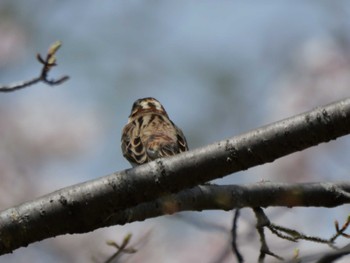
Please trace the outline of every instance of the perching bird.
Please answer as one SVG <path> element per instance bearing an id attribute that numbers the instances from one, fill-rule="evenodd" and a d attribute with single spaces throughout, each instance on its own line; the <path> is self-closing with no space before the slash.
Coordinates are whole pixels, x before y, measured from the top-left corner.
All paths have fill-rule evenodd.
<path id="1" fill-rule="evenodd" d="M 169 118 L 164 108 L 158 100 L 149 97 L 147 98 L 139 99 L 134 102 L 128 121 L 122 132 L 121 146 L 124 157 L 131 163 L 133 167 L 163 157 L 171 156 L 188 150 L 186 139 L 182 132 Z"/>

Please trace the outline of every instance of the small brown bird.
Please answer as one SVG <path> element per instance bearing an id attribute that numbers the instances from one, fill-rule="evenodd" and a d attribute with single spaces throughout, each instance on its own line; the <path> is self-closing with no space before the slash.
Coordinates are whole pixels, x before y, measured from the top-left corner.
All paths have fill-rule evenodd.
<path id="1" fill-rule="evenodd" d="M 171 156 L 188 150 L 186 139 L 182 132 L 169 118 L 164 108 L 158 100 L 149 97 L 147 98 L 139 99 L 134 102 L 128 121 L 127 125 L 123 128 L 121 142 L 121 146 L 124 157 L 131 163 L 133 167 L 139 165 L 143 164 L 161 157 Z"/>

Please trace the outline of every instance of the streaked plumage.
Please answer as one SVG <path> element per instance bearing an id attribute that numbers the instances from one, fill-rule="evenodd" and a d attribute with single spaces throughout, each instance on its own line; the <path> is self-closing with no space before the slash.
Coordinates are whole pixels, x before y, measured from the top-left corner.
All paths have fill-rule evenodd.
<path id="1" fill-rule="evenodd" d="M 124 157 L 134 166 L 143 164 L 158 158 L 174 155 L 188 150 L 187 142 L 182 132 L 169 118 L 164 108 L 159 101 L 150 97 L 137 100 L 134 103 L 127 124 L 122 131 L 121 146 Z"/>

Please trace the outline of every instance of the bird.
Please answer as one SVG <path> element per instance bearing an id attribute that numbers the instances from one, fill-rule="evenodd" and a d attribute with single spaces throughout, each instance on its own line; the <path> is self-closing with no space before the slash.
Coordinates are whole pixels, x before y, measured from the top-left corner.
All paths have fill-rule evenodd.
<path id="1" fill-rule="evenodd" d="M 123 155 L 130 163 L 133 167 L 164 157 L 172 156 L 188 150 L 188 145 L 185 137 L 181 129 L 176 126 L 170 119 L 162 104 L 156 99 L 151 97 L 147 97 L 136 100 L 133 104 L 127 123 L 122 131 L 121 143 L 121 147 Z"/>

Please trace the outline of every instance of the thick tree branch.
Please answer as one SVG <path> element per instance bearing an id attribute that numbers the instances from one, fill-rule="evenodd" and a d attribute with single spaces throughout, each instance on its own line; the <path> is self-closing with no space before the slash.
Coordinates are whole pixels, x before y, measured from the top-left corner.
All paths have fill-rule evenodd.
<path id="1" fill-rule="evenodd" d="M 302 184 L 280 183 L 263 182 L 250 185 L 203 185 L 182 191 L 178 193 L 160 198 L 152 202 L 143 203 L 131 208 L 113 214 L 104 221 L 103 226 L 120 225 L 136 221 L 142 221 L 146 219 L 182 211 L 224 210 L 227 211 L 234 209 L 248 207 L 269 207 L 273 206 L 296 207 L 328 207 L 328 208 L 350 203 L 350 182 L 346 183 L 306 183 Z"/>
<path id="2" fill-rule="evenodd" d="M 231 173 L 247 169 L 254 166 L 273 161 L 278 158 L 336 138 L 350 133 L 350 98 L 326 106 L 318 108 L 306 113 L 286 119 L 233 138 L 225 140 L 191 151 L 168 158 L 157 160 L 141 166 L 116 173 L 87 182 L 65 188 L 32 201 L 4 211 L 0 213 L 0 253 L 2 254 L 10 252 L 17 248 L 46 238 L 68 233 L 81 233 L 90 231 L 106 225 L 112 214 L 171 193 L 175 193 L 186 188 L 190 188 L 213 179 L 222 177 Z"/>

